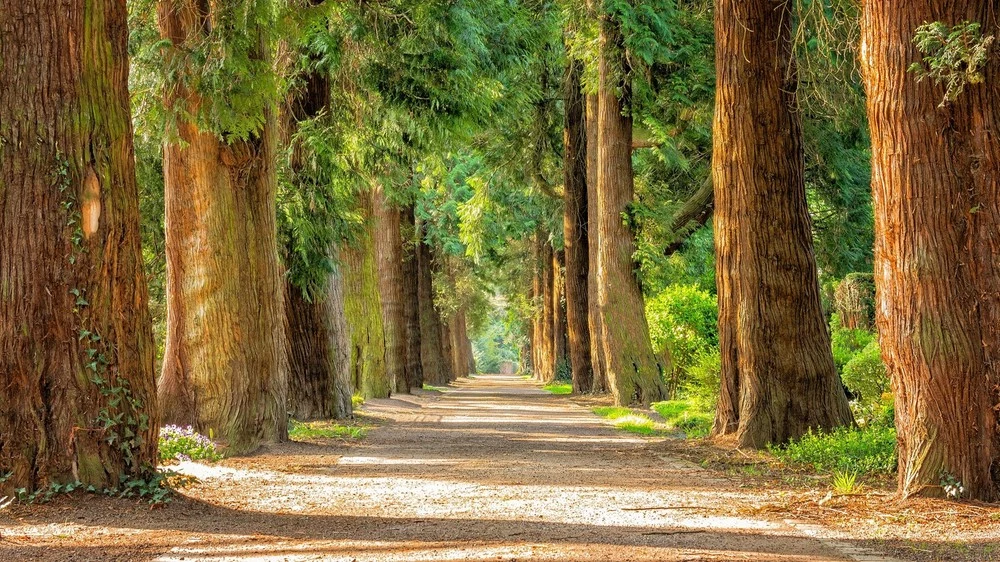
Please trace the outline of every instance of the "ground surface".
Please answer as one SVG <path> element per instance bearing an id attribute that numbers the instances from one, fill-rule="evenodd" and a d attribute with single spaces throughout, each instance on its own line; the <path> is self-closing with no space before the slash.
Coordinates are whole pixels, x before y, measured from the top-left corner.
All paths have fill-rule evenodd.
<path id="1" fill-rule="evenodd" d="M 445 392 L 371 401 L 365 405 L 366 414 L 383 421 L 361 442 L 293 443 L 272 447 L 255 456 L 228 460 L 212 466 L 184 463 L 178 469 L 201 480 L 183 491 L 184 497 L 165 508 L 152 510 L 143 504 L 85 496 L 38 506 L 15 506 L 0 514 L 0 560 L 280 560 L 409 561 L 432 560 L 799 561 L 890 560 L 879 555 L 852 550 L 852 540 L 830 540 L 835 532 L 798 523 L 782 512 L 753 513 L 751 508 L 767 501 L 771 491 L 743 489 L 738 483 L 683 459 L 652 441 L 619 432 L 567 397 L 554 396 L 515 376 L 484 376 L 461 380 Z"/>

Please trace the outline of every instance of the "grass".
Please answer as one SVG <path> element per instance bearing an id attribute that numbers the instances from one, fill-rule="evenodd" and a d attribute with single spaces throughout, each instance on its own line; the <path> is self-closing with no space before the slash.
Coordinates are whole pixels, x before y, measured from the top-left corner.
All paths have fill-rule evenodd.
<path id="1" fill-rule="evenodd" d="M 652 408 L 662 417 L 669 428 L 683 431 L 687 437 L 694 438 L 707 436 L 711 429 L 714 418 L 713 413 L 703 410 L 695 401 L 688 399 L 659 402 L 652 404 Z"/>
<path id="2" fill-rule="evenodd" d="M 422 387 L 423 390 L 439 392 L 444 392 L 448 389 L 445 387 L 436 386 L 424 383 Z"/>
<path id="3" fill-rule="evenodd" d="M 367 428 L 362 426 L 344 425 L 329 421 L 301 422 L 292 419 L 289 426 L 289 438 L 296 441 L 306 441 L 320 439 L 362 439 L 367 434 Z"/>
<path id="4" fill-rule="evenodd" d="M 772 447 L 771 452 L 783 462 L 795 464 L 810 465 L 818 472 L 836 471 L 863 474 L 877 473 L 890 474 L 896 470 L 896 433 L 894 428 L 875 425 L 862 428 L 841 427 L 829 432 L 811 432 L 784 447 Z"/>
<path id="5" fill-rule="evenodd" d="M 355 409 L 361 406 L 365 401 L 364 397 L 359 394 L 354 394 L 352 397 L 352 408 Z"/>
<path id="6" fill-rule="evenodd" d="M 542 388 L 552 394 L 559 395 L 567 395 L 572 393 L 572 383 L 552 383 L 544 386 Z"/>
<path id="7" fill-rule="evenodd" d="M 622 407 L 597 407 L 592 410 L 595 414 L 609 420 L 619 429 L 631 433 L 649 436 L 654 436 L 666 434 L 665 428 L 644 414 Z"/>

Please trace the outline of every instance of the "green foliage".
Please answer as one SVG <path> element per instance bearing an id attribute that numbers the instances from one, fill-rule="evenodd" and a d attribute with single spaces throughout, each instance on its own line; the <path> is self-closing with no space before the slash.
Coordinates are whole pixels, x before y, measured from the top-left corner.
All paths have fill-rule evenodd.
<path id="1" fill-rule="evenodd" d="M 220 461 L 224 457 L 217 449 L 215 443 L 209 438 L 196 432 L 191 426 L 184 427 L 171 425 L 161 428 L 159 439 L 159 453 L 161 462 L 178 461 L 198 461 L 202 460 L 213 462 Z"/>
<path id="2" fill-rule="evenodd" d="M 543 386 L 543 390 L 555 395 L 567 395 L 571 394 L 573 389 L 571 383 L 554 383 Z"/>
<path id="3" fill-rule="evenodd" d="M 858 472 L 846 470 L 834 470 L 832 481 L 833 489 L 839 494 L 853 494 L 857 488 Z"/>
<path id="4" fill-rule="evenodd" d="M 708 436 L 714 421 L 714 413 L 704 408 L 700 401 L 691 399 L 684 400 L 676 400 L 654 403 L 651 406 L 665 421 L 669 428 L 682 430 L 688 438 L 694 438 Z"/>
<path id="5" fill-rule="evenodd" d="M 658 350 L 668 349 L 673 365 L 673 372 L 666 375 L 674 394 L 690 383 L 690 371 L 701 354 L 718 346 L 717 317 L 717 298 L 696 286 L 672 285 L 664 289 L 660 294 L 646 302 L 646 313 L 650 330 L 650 335 L 654 348 Z"/>
<path id="6" fill-rule="evenodd" d="M 896 430 L 892 427 L 874 424 L 863 428 L 841 427 L 827 433 L 811 431 L 798 440 L 793 442 L 782 448 L 775 447 L 770 450 L 784 462 L 810 465 L 818 471 L 848 471 L 859 474 L 884 473 L 893 473 L 896 468 Z"/>
<path id="7" fill-rule="evenodd" d="M 297 441 L 306 441 L 320 439 L 348 439 L 357 440 L 365 437 L 368 429 L 361 426 L 340 424 L 328 421 L 302 422 L 294 420 L 290 420 L 289 427 L 289 439 Z"/>
<path id="8" fill-rule="evenodd" d="M 882 360 L 879 344 L 876 339 L 872 339 L 865 347 L 851 358 L 843 368 L 842 380 L 851 391 L 863 412 L 867 412 L 869 417 L 877 411 L 883 402 L 883 395 L 890 390 L 890 382 L 887 375 L 885 365 Z"/>
<path id="9" fill-rule="evenodd" d="M 359 394 L 353 394 L 351 399 L 352 405 L 352 409 L 356 409 L 360 407 L 365 401 L 364 397 Z"/>
<path id="10" fill-rule="evenodd" d="M 876 335 L 865 330 L 844 329 L 838 315 L 834 313 L 831 323 L 831 339 L 834 362 L 839 373 L 843 375 L 846 364 L 857 354 L 876 339 Z"/>
<path id="11" fill-rule="evenodd" d="M 622 407 L 597 407 L 592 409 L 595 414 L 611 421 L 616 428 L 631 433 L 650 436 L 661 435 L 665 433 L 665 429 L 662 425 L 655 422 L 645 414 Z"/>
<path id="12" fill-rule="evenodd" d="M 982 35 L 980 23 L 966 21 L 950 27 L 939 21 L 922 24 L 917 28 L 913 41 L 923 56 L 922 61 L 909 66 L 909 71 L 915 73 L 920 81 L 929 77 L 937 84 L 945 84 L 946 92 L 940 108 L 958 99 L 967 85 L 981 84 L 985 79 L 983 70 L 987 63 L 995 39 L 994 35 Z"/>
<path id="13" fill-rule="evenodd" d="M 189 484 L 193 479 L 171 471 L 153 471 L 146 477 L 129 477 L 123 473 L 119 477 L 121 482 L 118 487 L 100 490 L 93 486 L 86 486 L 81 482 L 77 481 L 65 483 L 52 482 L 49 486 L 30 493 L 24 488 L 15 489 L 15 499 L 21 503 L 30 504 L 46 503 L 60 496 L 82 491 L 92 494 L 100 493 L 110 497 L 145 499 L 151 506 L 160 506 L 173 501 L 173 494 L 175 489 Z"/>
<path id="14" fill-rule="evenodd" d="M 701 411 L 708 412 L 714 411 L 719 392 L 721 373 L 721 358 L 718 346 L 700 351 L 696 356 L 693 363 L 688 369 L 688 379 L 682 393 L 696 403 Z"/>

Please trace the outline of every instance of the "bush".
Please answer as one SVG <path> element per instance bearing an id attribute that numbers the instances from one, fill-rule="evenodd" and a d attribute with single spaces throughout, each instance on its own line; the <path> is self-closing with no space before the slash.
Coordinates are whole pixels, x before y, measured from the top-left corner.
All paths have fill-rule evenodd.
<path id="1" fill-rule="evenodd" d="M 896 432 L 894 428 L 876 424 L 864 428 L 842 427 L 827 433 L 811 431 L 798 440 L 793 442 L 782 448 L 771 448 L 772 453 L 784 462 L 810 465 L 819 471 L 831 471 L 850 472 L 862 474 L 891 473 L 896 470 Z"/>
<path id="2" fill-rule="evenodd" d="M 866 330 L 844 328 L 841 323 L 839 315 L 834 314 L 831 324 L 831 341 L 834 360 L 838 373 L 843 374 L 843 369 L 852 358 L 876 339 L 875 334 Z"/>
<path id="3" fill-rule="evenodd" d="M 688 375 L 683 392 L 689 399 L 693 400 L 701 411 L 708 412 L 714 411 L 718 396 L 720 386 L 721 368 L 721 359 L 719 350 L 717 346 L 712 348 L 703 350 L 696 355 L 693 365 L 688 368 Z"/>
<path id="4" fill-rule="evenodd" d="M 849 360 L 843 369 L 842 380 L 855 396 L 858 403 L 864 411 L 873 414 L 882 403 L 883 395 L 890 390 L 890 385 L 877 340 L 873 340 Z"/>
<path id="5" fill-rule="evenodd" d="M 224 457 L 217 449 L 214 443 L 209 438 L 194 431 L 191 426 L 182 427 L 173 425 L 168 425 L 161 428 L 159 440 L 159 453 L 161 462 L 168 461 L 186 461 L 205 460 L 213 462 L 220 460 Z"/>
<path id="6" fill-rule="evenodd" d="M 649 323 L 651 340 L 656 351 L 668 349 L 673 363 L 673 372 L 666 375 L 673 391 L 677 390 L 687 382 L 691 369 L 695 364 L 700 354 L 718 346 L 717 320 L 717 301 L 715 296 L 693 285 L 674 285 L 668 287 L 646 304 L 646 312 Z"/>

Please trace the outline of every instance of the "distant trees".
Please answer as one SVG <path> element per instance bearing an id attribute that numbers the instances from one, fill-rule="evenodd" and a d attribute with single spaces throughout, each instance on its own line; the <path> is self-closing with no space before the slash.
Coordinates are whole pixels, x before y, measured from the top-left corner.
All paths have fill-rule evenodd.
<path id="1" fill-rule="evenodd" d="M 124 479 L 149 477 L 158 462 L 156 451 L 159 420 L 153 374 L 154 349 L 139 236 L 139 213 L 127 79 L 127 18 L 125 2 L 108 0 L 26 2 L 7 0 L 0 2 L 0 162 L 0 492 L 24 487 L 27 492 L 76 481 L 99 488 L 116 488 Z"/>
<path id="2" fill-rule="evenodd" d="M 862 67 L 867 95 L 874 168 L 876 317 L 882 353 L 893 382 L 899 458 L 898 489 L 902 495 L 943 495 L 947 484 L 951 495 L 989 501 L 1000 498 L 1000 430 L 996 405 L 1000 403 L 997 326 L 1000 321 L 1000 281 L 995 263 L 1000 234 L 1000 209 L 998 205 L 1000 158 L 995 132 L 1000 128 L 1000 66 L 995 49 L 977 63 L 973 51 L 994 34 L 998 24 L 995 1 L 960 2 L 887 0 L 865 2 L 862 21 Z M 923 25 L 942 27 L 953 40 L 922 43 L 920 35 L 934 32 Z M 939 66 L 938 78 L 921 80 L 914 66 Z M 944 48 L 954 49 L 968 60 L 940 58 Z M 966 25 L 971 22 L 982 26 L 974 30 Z"/>

